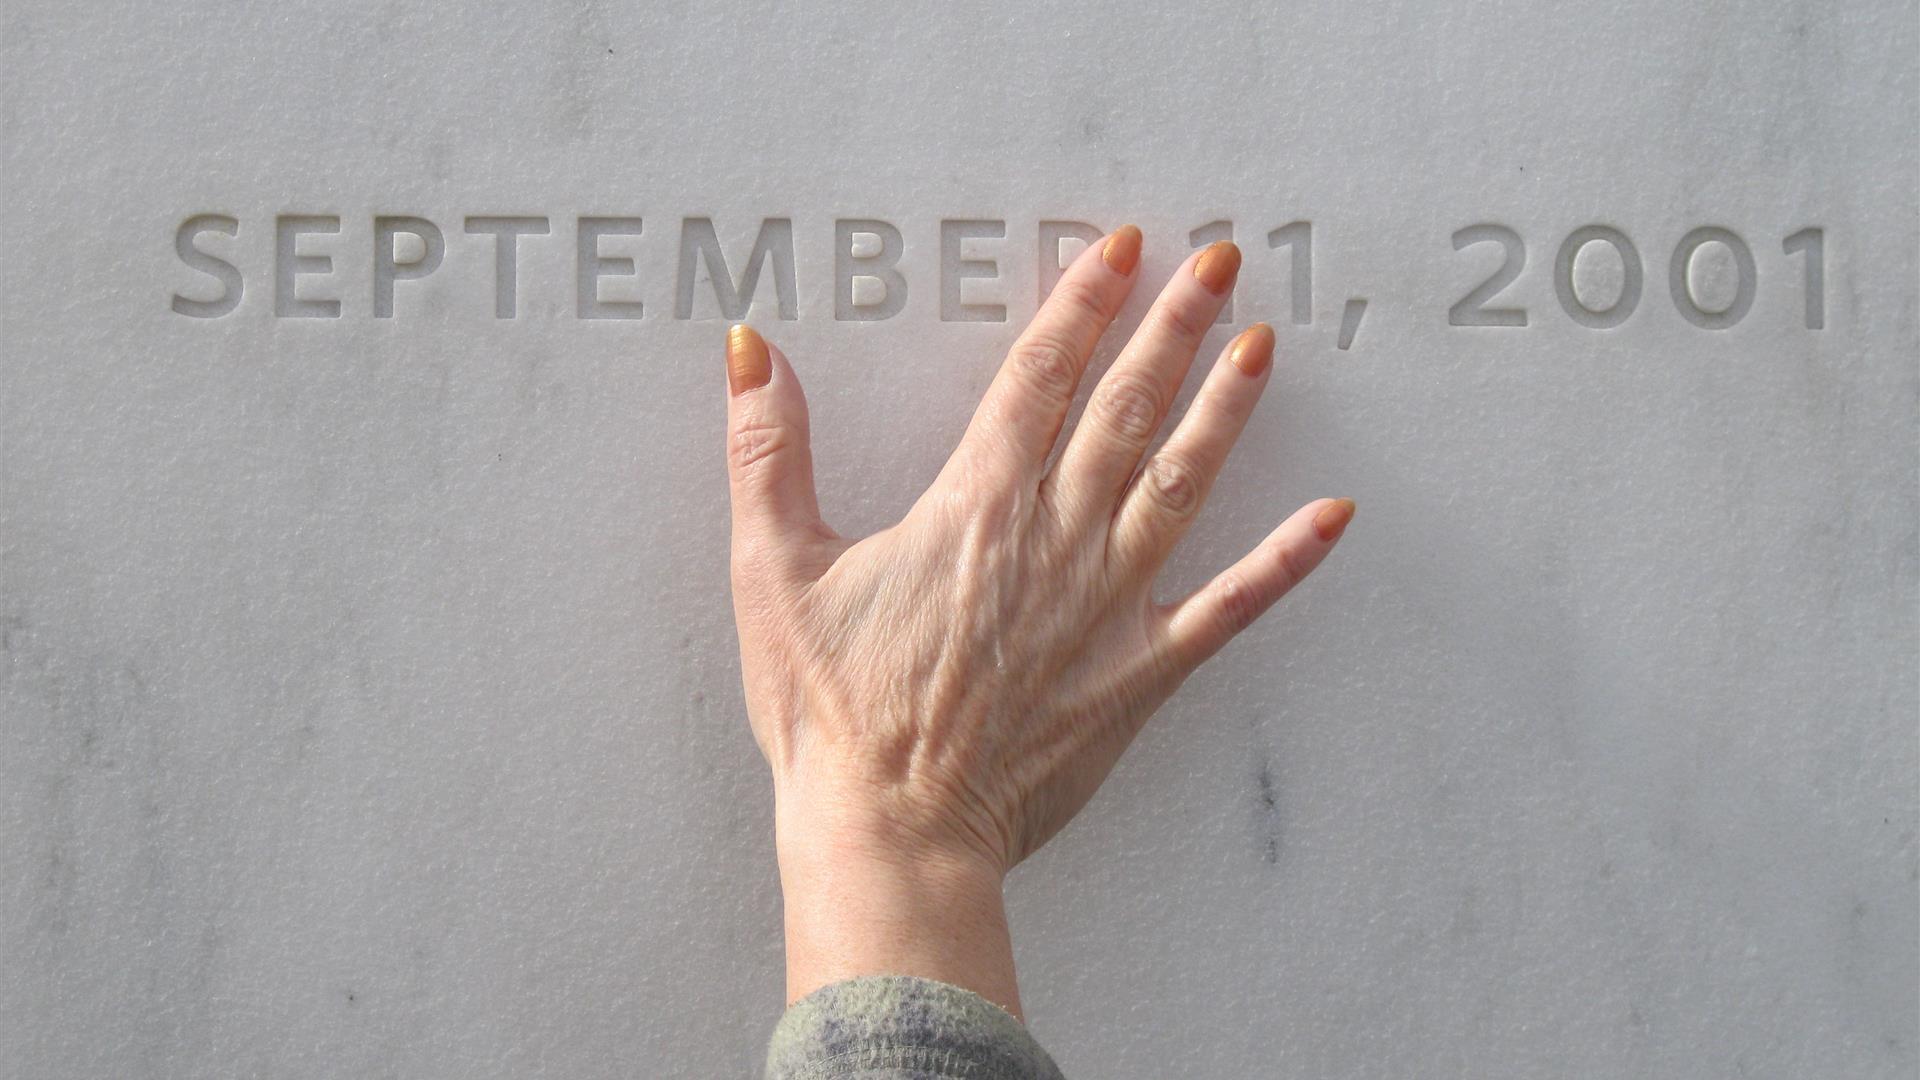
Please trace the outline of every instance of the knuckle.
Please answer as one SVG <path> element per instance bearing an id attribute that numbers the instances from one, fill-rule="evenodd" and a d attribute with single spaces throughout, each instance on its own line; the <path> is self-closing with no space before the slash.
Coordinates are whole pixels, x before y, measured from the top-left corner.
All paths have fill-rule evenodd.
<path id="1" fill-rule="evenodd" d="M 994 551 L 1010 537 L 1017 536 L 1026 519 L 1028 507 L 1010 492 L 1002 488 L 978 493 L 970 500 L 956 526 L 959 533 L 968 539 L 963 547 L 971 550 Z"/>
<path id="2" fill-rule="evenodd" d="M 1061 337 L 1045 333 L 1037 333 L 1024 338 L 1013 346 L 1008 361 L 1016 376 L 1024 386 L 1052 401 L 1063 402 L 1072 398 L 1078 381 L 1079 369 L 1073 350 Z"/>
<path id="3" fill-rule="evenodd" d="M 1310 568 L 1302 564 L 1302 553 L 1293 547 L 1281 547 L 1275 558 L 1279 571 L 1280 579 L 1278 588 L 1274 591 L 1276 596 L 1286 593 L 1303 580 Z"/>
<path id="4" fill-rule="evenodd" d="M 1136 374 L 1120 373 L 1109 378 L 1097 399 L 1099 416 L 1114 432 L 1133 443 L 1144 443 L 1158 427 L 1161 413 L 1160 391 L 1151 380 Z"/>
<path id="5" fill-rule="evenodd" d="M 1222 628 L 1229 635 L 1235 635 L 1250 627 L 1263 611 L 1265 606 L 1257 593 L 1241 574 L 1233 571 L 1222 572 L 1216 585 L 1218 618 Z"/>
<path id="6" fill-rule="evenodd" d="M 1190 516 L 1199 505 L 1201 493 L 1201 478 L 1198 470 L 1181 455 L 1163 451 L 1152 457 L 1144 473 L 1143 485 L 1154 507 L 1168 517 L 1182 520 Z"/>
<path id="7" fill-rule="evenodd" d="M 1169 335 L 1187 347 L 1195 347 L 1212 327 L 1213 318 L 1198 302 L 1174 301 L 1167 304 L 1160 314 L 1159 323 Z"/>
<path id="8" fill-rule="evenodd" d="M 794 435 L 790 427 L 763 417 L 746 417 L 736 424 L 729 437 L 729 461 L 738 472 L 748 475 L 767 461 L 780 455 L 792 444 Z"/>
<path id="9" fill-rule="evenodd" d="M 1054 287 L 1049 296 L 1049 305 L 1056 305 L 1072 319 L 1081 322 L 1103 320 L 1105 316 L 1105 305 L 1103 293 L 1090 281 L 1070 276 L 1061 279 Z"/>

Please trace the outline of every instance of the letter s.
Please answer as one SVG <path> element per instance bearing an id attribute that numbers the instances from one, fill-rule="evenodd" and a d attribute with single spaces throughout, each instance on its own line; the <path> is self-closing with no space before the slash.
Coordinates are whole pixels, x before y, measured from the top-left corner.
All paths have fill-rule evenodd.
<path id="1" fill-rule="evenodd" d="M 244 286 L 241 272 L 233 264 L 198 249 L 193 243 L 201 232 L 214 231 L 237 237 L 239 224 L 235 218 L 214 214 L 201 214 L 189 218 L 180 225 L 175 241 L 176 253 L 186 266 L 214 278 L 222 284 L 223 292 L 213 300 L 193 300 L 176 294 L 171 298 L 172 310 L 181 314 L 199 318 L 216 318 L 232 312 L 240 304 Z"/>

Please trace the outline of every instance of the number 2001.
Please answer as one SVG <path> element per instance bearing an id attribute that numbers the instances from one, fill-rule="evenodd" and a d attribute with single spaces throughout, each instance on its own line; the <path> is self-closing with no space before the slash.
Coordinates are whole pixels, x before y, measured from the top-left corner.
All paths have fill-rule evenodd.
<path id="1" fill-rule="evenodd" d="M 1638 250 L 1622 231 L 1606 225 L 1587 225 L 1573 231 L 1560 246 L 1555 261 L 1553 282 L 1560 306 L 1574 322 L 1596 330 L 1618 327 L 1631 316 L 1642 298 L 1645 272 Z M 1696 327 L 1722 331 L 1739 323 L 1750 310 L 1757 289 L 1757 268 L 1750 247 L 1737 235 L 1724 227 L 1702 226 L 1689 231 L 1677 244 L 1668 263 L 1668 291 L 1678 313 Z M 1505 252 L 1501 267 L 1449 308 L 1449 323 L 1454 326 L 1523 327 L 1529 324 L 1525 308 L 1486 306 L 1519 277 L 1527 259 L 1524 242 L 1515 230 L 1500 224 L 1477 224 L 1457 230 L 1451 237 L 1455 251 L 1485 243 L 1499 243 Z M 1612 246 L 1624 270 L 1618 296 L 1610 306 L 1597 309 L 1589 306 L 1574 289 L 1574 262 L 1582 250 L 1593 242 Z M 1725 307 L 1714 311 L 1702 307 L 1690 286 L 1690 272 L 1696 251 L 1708 243 L 1721 243 L 1731 254 L 1736 273 L 1734 297 Z M 1783 239 L 1783 254 L 1804 254 L 1805 326 L 1811 330 L 1824 328 L 1824 231 L 1810 226 Z"/>

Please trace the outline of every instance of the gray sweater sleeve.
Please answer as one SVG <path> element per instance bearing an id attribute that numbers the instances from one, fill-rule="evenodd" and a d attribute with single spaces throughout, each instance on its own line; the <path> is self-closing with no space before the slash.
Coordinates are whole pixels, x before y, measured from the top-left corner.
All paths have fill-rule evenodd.
<path id="1" fill-rule="evenodd" d="M 1064 1080 L 1051 1059 L 1012 1015 L 973 992 L 931 979 L 892 975 L 858 977 L 826 986 L 790 1006 L 777 1025 L 770 1042 L 765 1080 Z"/>

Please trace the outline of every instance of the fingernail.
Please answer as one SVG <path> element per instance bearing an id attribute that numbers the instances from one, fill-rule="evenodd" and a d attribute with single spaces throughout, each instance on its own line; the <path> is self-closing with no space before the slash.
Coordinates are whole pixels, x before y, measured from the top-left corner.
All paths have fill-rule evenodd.
<path id="1" fill-rule="evenodd" d="M 1217 295 L 1224 295 L 1232 286 L 1241 262 L 1241 252 L 1232 241 L 1217 241 L 1207 247 L 1195 263 L 1194 272 L 1199 281 L 1211 292 Z"/>
<path id="2" fill-rule="evenodd" d="M 1338 538 L 1354 515 L 1356 504 L 1351 498 L 1338 498 L 1321 510 L 1314 518 L 1312 524 L 1317 535 L 1324 542 L 1330 542 Z"/>
<path id="3" fill-rule="evenodd" d="M 765 341 L 755 330 L 744 324 L 736 324 L 729 329 L 727 340 L 727 369 L 730 393 L 735 395 L 766 385 L 771 375 L 770 357 Z"/>
<path id="4" fill-rule="evenodd" d="M 1246 375 L 1252 377 L 1260 375 L 1270 364 L 1275 344 L 1275 336 L 1270 326 L 1262 321 L 1249 327 L 1235 338 L 1229 348 L 1228 359 Z"/>
<path id="5" fill-rule="evenodd" d="M 1138 262 L 1142 244 L 1142 232 L 1136 225 L 1128 224 L 1115 231 L 1108 239 L 1103 249 L 1102 258 L 1111 270 L 1124 276 L 1132 273 Z"/>

